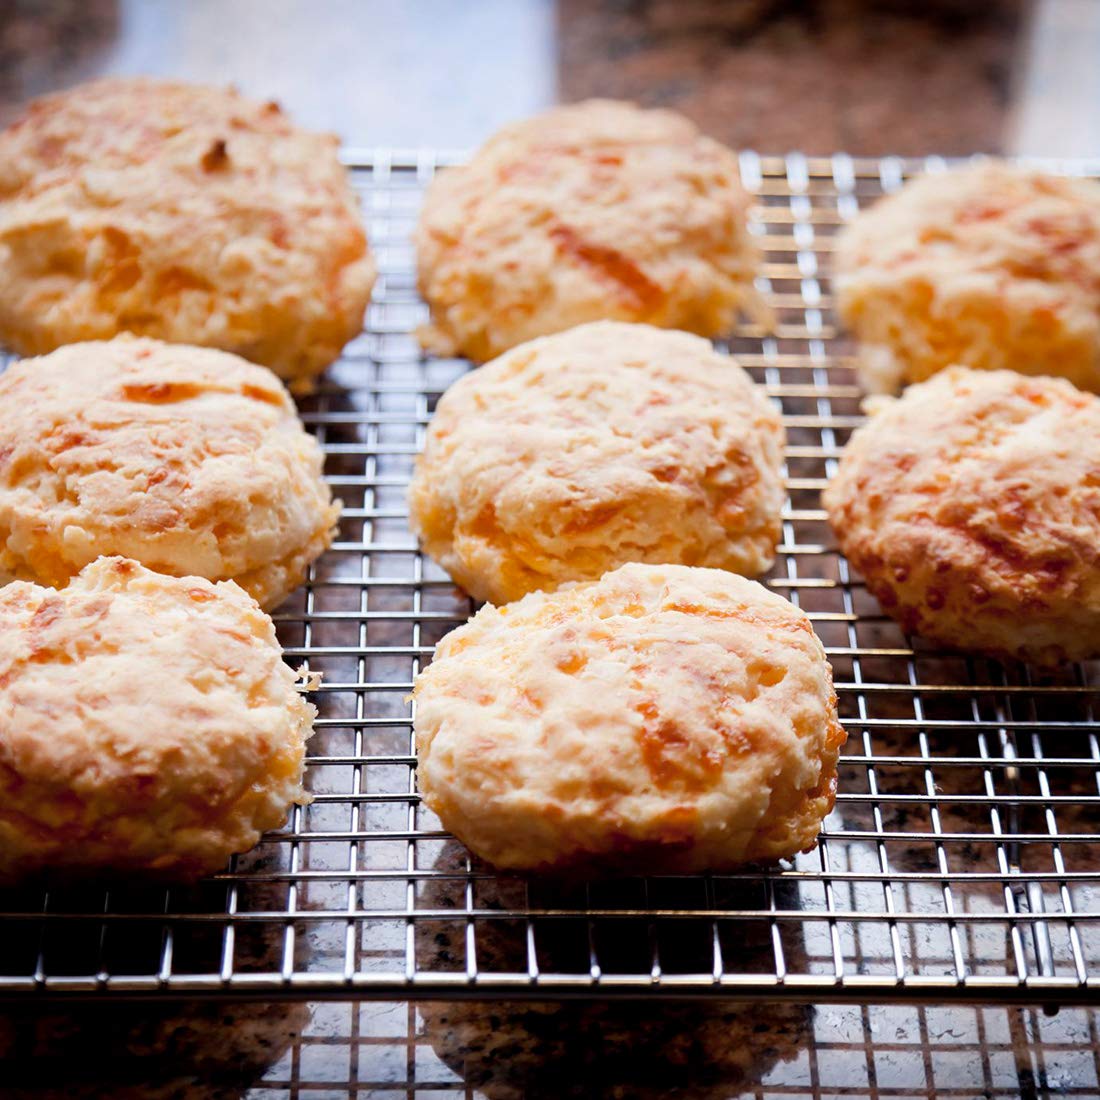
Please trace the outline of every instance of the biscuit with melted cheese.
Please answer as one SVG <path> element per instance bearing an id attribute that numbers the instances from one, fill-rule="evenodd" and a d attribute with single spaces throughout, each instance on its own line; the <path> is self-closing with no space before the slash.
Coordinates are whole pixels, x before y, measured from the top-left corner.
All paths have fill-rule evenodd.
<path id="1" fill-rule="evenodd" d="M 223 869 L 230 855 L 253 848 L 263 832 L 282 825 L 292 804 L 306 801 L 302 785 L 305 746 L 315 711 L 297 690 L 295 673 L 283 662 L 272 622 L 235 583 L 163 576 L 122 558 L 103 558 L 87 567 L 61 592 L 20 581 L 0 589 L 0 882 L 42 875 L 138 874 L 187 879 Z"/>
<path id="2" fill-rule="evenodd" d="M 416 235 L 420 290 L 432 309 L 432 323 L 420 334 L 429 350 L 485 361 L 524 341 L 599 319 L 638 321 L 715 336 L 727 334 L 743 308 L 767 324 L 772 314 L 752 286 L 760 257 L 746 224 L 750 198 L 741 186 L 737 159 L 731 151 L 703 135 L 684 117 L 665 110 L 645 110 L 626 102 L 592 100 L 559 108 L 504 128 L 478 151 L 468 165 L 446 169 L 429 186 Z"/>
<path id="3" fill-rule="evenodd" d="M 305 389 L 360 329 L 376 272 L 353 193 L 337 156 L 337 138 L 294 127 L 276 104 L 253 102 L 233 90 L 146 79 L 116 78 L 89 83 L 30 103 L 20 119 L 0 135 L 0 340 L 22 355 L 37 355 L 69 343 L 110 337 L 122 331 L 228 350 L 274 369 L 296 389 Z"/>
<path id="4" fill-rule="evenodd" d="M 110 341 L 71 345 L 40 358 L 21 361 L 0 376 L 0 574 L 59 587 L 100 555 L 123 555 L 169 575 L 200 575 L 212 580 L 234 579 L 265 607 L 277 606 L 302 580 L 308 566 L 332 542 L 338 510 L 322 477 L 323 455 L 314 438 L 305 432 L 286 389 L 271 372 L 228 353 L 122 335 Z"/>
<path id="5" fill-rule="evenodd" d="M 823 500 L 840 546 L 884 609 L 908 631 L 951 647 L 1046 664 L 1100 655 L 1100 399 L 1060 379 L 952 368 L 908 389 L 900 399 L 875 398 L 872 419 L 852 435 Z"/>
<path id="6" fill-rule="evenodd" d="M 414 687 L 419 789 L 426 804 L 474 853 L 500 868 L 529 871 L 698 872 L 787 857 L 811 848 L 835 799 L 837 754 L 844 739 L 826 655 L 805 614 L 761 585 L 722 570 L 629 563 L 596 581 L 527 596 L 502 608 L 487 607 L 444 639 Z"/>
<path id="7" fill-rule="evenodd" d="M 864 387 L 873 392 L 894 392 L 901 384 L 923 380 L 951 364 L 1064 377 L 1081 388 L 1100 392 L 1100 187 L 1095 181 L 1057 177 L 1037 170 L 989 161 L 919 178 L 856 217 L 837 241 L 834 274 L 839 313 L 860 341 L 859 371 Z"/>
<path id="8" fill-rule="evenodd" d="M 628 561 L 712 566 L 754 575 L 770 568 L 781 531 L 781 510 L 786 497 L 782 476 L 784 434 L 779 414 L 739 366 L 699 337 L 638 324 L 598 322 L 524 344 L 456 382 L 439 401 L 409 491 L 411 525 L 426 548 L 472 596 L 498 603 L 575 580 L 593 579 Z"/>

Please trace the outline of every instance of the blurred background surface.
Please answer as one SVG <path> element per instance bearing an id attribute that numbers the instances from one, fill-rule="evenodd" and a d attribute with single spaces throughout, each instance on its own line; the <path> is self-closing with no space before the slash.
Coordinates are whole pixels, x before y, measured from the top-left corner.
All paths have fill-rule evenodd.
<path id="1" fill-rule="evenodd" d="M 149 73 L 206 81 L 232 81 L 252 95 L 277 98 L 304 124 L 334 130 L 352 145 L 428 145 L 463 148 L 475 145 L 497 126 L 559 100 L 609 95 L 682 110 L 720 140 L 765 152 L 959 154 L 981 151 L 1063 156 L 1100 155 L 1100 4 L 1095 0 L 492 0 L 187 0 L 0 0 L 0 120 L 12 117 L 25 98 L 101 75 Z"/>

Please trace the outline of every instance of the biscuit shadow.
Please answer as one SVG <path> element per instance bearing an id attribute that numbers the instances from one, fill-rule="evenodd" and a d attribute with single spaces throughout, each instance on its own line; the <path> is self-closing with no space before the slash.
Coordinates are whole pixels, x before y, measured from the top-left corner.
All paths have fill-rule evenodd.
<path id="1" fill-rule="evenodd" d="M 438 1056 L 470 1087 L 479 1089 L 491 1100 L 521 1100 L 525 1097 L 586 1097 L 594 1095 L 625 1095 L 638 1098 L 666 1098 L 690 1083 L 692 1098 L 726 1098 L 732 1086 L 756 1083 L 779 1064 L 793 1060 L 809 1041 L 812 1006 L 718 1002 L 602 1002 L 575 1003 L 425 1002 L 420 1008 L 424 1037 Z"/>
<path id="2" fill-rule="evenodd" d="M 311 1017 L 310 1006 L 301 1002 L 241 1003 L 212 1002 L 84 1004 L 55 1008 L 35 1007 L 0 1008 L 0 1062 L 3 1066 L 2 1096 L 14 1098 L 53 1098 L 121 1096 L 200 1096 L 227 1100 L 242 1096 L 293 1046 L 299 1043 Z"/>
<path id="3" fill-rule="evenodd" d="M 254 850 L 234 859 L 229 875 L 182 885 L 105 880 L 28 885 L 0 890 L 0 976 L 29 978 L 40 968 L 46 977 L 92 978 L 101 973 L 117 978 L 156 976 L 164 964 L 169 945 L 173 974 L 216 974 L 228 960 L 234 972 L 279 971 L 285 942 L 287 883 L 277 876 L 287 867 L 287 846 L 268 839 Z M 232 891 L 235 911 L 249 919 L 234 921 L 207 918 L 226 913 Z M 295 944 L 300 953 L 308 949 L 302 937 Z M 231 923 L 235 934 L 226 938 Z"/>
<path id="4" fill-rule="evenodd" d="M 697 1096 L 726 1096 L 731 1085 L 757 1081 L 777 1064 L 794 1059 L 809 1039 L 813 1007 L 775 1002 L 740 1004 L 723 1001 L 661 1001 L 643 997 L 632 1001 L 523 1002 L 427 1002 L 420 1007 L 424 1038 L 448 1066 L 491 1099 L 583 1096 L 615 1089 L 633 1097 L 665 1097 L 689 1075 Z M 498 910 L 507 916 L 473 921 L 472 947 L 468 923 L 457 912 L 452 919 L 417 921 L 416 938 L 418 970 L 465 970 L 473 950 L 478 972 L 489 982 L 494 974 L 526 971 L 532 943 L 541 973 L 587 973 L 594 957 L 605 974 L 648 973 L 655 957 L 671 981 L 678 974 L 709 972 L 714 960 L 714 921 L 683 915 L 708 903 L 709 884 L 703 879 L 657 878 L 585 885 L 541 882 L 493 876 L 480 864 L 467 871 L 467 853 L 458 843 L 448 843 L 432 867 L 433 877 L 422 881 L 417 906 L 426 910 L 463 909 L 469 888 L 477 911 Z M 770 929 L 764 912 L 761 921 L 740 922 L 721 937 L 727 969 L 772 974 L 775 964 Z M 782 929 L 788 968 L 799 971 L 806 965 L 797 929 Z M 527 908 L 578 909 L 578 918 L 533 919 L 531 925 L 520 915 Z M 752 890 L 727 895 L 730 907 L 753 908 Z M 622 911 L 590 922 L 581 915 L 586 907 Z M 797 908 L 792 885 L 778 904 Z M 659 910 L 663 917 L 640 915 L 641 908 Z"/>
<path id="5" fill-rule="evenodd" d="M 228 1100 L 242 1095 L 299 1039 L 311 1016 L 305 1003 L 228 1003 L 224 1001 L 124 1002 L 107 998 L 61 1006 L 20 1003 L 0 1007 L 0 1092 L 4 1097 L 205 1096 Z M 0 913 L 49 911 L 62 919 L 31 921 L 0 936 L 0 974 L 30 974 L 39 959 L 47 975 L 89 975 L 101 970 L 115 977 L 155 974 L 162 960 L 166 930 L 172 933 L 172 968 L 175 973 L 217 973 L 227 956 L 235 973 L 279 971 L 284 946 L 286 883 L 261 877 L 287 869 L 286 846 L 267 842 L 234 860 L 230 876 L 182 886 L 116 883 L 0 891 Z M 236 924 L 229 955 L 224 921 L 188 920 L 188 916 L 224 913 L 231 888 L 238 913 L 260 918 Z M 297 941 L 298 967 L 307 965 L 308 941 L 304 936 Z M 110 922 L 95 921 L 94 913 L 113 913 Z M 89 914 L 77 920 L 64 919 L 74 914 Z"/>

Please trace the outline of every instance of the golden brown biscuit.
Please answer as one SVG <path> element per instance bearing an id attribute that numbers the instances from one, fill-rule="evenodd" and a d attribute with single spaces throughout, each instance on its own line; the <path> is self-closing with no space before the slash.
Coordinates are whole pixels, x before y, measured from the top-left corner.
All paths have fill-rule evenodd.
<path id="1" fill-rule="evenodd" d="M 360 331 L 375 272 L 353 193 L 337 156 L 337 138 L 294 128 L 275 103 L 254 103 L 232 90 L 142 79 L 109 79 L 34 101 L 20 120 L 0 135 L 0 339 L 22 354 L 40 354 L 67 343 L 107 337 L 125 331 L 229 350 L 268 366 L 301 389 Z"/>
<path id="2" fill-rule="evenodd" d="M 482 362 L 528 339 L 599 319 L 639 321 L 716 336 L 728 333 L 743 306 L 766 322 L 771 314 L 753 287 L 759 255 L 745 225 L 750 199 L 740 186 L 737 158 L 678 114 L 602 99 L 565 106 L 505 128 L 482 147 L 467 166 L 445 170 L 429 187 L 416 237 L 421 292 L 432 308 L 433 322 L 421 335 L 426 347 L 441 354 L 461 354 Z"/>
<path id="3" fill-rule="evenodd" d="M 882 605 L 905 629 L 949 646 L 1046 664 L 1100 655 L 1100 399 L 1058 379 L 952 368 L 910 389 L 899 399 L 876 399 L 872 420 L 853 434 L 823 501 L 841 547 Z"/>
<path id="4" fill-rule="evenodd" d="M 699 337 L 638 324 L 598 322 L 524 344 L 456 382 L 439 401 L 409 492 L 411 526 L 431 554 L 475 597 L 499 603 L 573 580 L 594 579 L 628 561 L 706 565 L 754 575 L 770 568 L 781 532 L 783 431 L 779 414 L 736 363 Z"/>
<path id="5" fill-rule="evenodd" d="M 323 456 L 315 440 L 305 432 L 286 389 L 270 371 L 223 352 L 122 335 L 111 341 L 71 345 L 41 358 L 21 361 L 0 376 L 0 574 L 59 587 L 99 555 L 119 554 L 171 575 L 235 580 L 264 606 L 275 607 L 300 583 L 309 564 L 331 544 L 338 510 L 321 475 Z"/>
<path id="6" fill-rule="evenodd" d="M 500 868 L 694 872 L 786 857 L 811 847 L 834 801 L 838 750 L 844 739 L 825 653 L 803 612 L 756 583 L 716 569 L 628 564 L 592 582 L 532 595 L 498 609 L 487 605 L 468 623 L 446 636 L 415 686 L 418 784 L 425 802 L 472 851 Z"/>
<path id="7" fill-rule="evenodd" d="M 263 831 L 282 825 L 292 803 L 305 801 L 302 785 L 304 749 L 315 711 L 298 693 L 295 675 L 283 661 L 271 621 L 236 584 L 162 576 L 123 558 L 104 558 L 90 565 L 61 592 L 18 581 L 0 590 L 0 881 L 52 870 L 153 872 L 183 879 L 221 869 L 230 855 L 253 847 Z"/>
<path id="8" fill-rule="evenodd" d="M 834 274 L 839 313 L 861 342 L 859 366 L 862 383 L 872 392 L 892 392 L 905 382 L 919 381 L 952 364 L 1065 377 L 1082 388 L 1100 392 L 1100 193 L 1100 185 L 991 161 L 919 178 L 855 219 L 837 241 Z"/>

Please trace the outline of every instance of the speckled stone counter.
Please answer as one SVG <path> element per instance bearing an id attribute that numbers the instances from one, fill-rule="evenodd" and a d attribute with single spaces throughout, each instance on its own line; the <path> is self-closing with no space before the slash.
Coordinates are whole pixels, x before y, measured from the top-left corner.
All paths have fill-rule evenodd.
<path id="1" fill-rule="evenodd" d="M 960 1100 L 988 1097 L 1094 1097 L 1100 1095 L 1098 1013 L 1070 1008 L 1050 1018 L 1038 1010 L 953 1007 L 618 1004 L 368 1003 L 362 1004 L 154 1006 L 37 1014 L 25 1011 L 0 1019 L 0 1097 L 247 1097 L 253 1100 L 334 1100 L 347 1097 L 518 1100 L 528 1097 L 719 1098 L 885 1098 L 948 1096 Z"/>
<path id="2" fill-rule="evenodd" d="M 653 0 L 647 3 L 613 5 L 564 0 L 559 20 L 562 42 L 562 95 L 567 99 L 609 95 L 681 110 L 729 145 L 779 152 L 796 149 L 809 153 L 912 154 L 963 154 L 1000 149 L 1004 145 L 1021 61 L 1026 4 L 1020 0 L 994 0 L 980 5 L 959 0 L 932 0 L 919 4 L 832 0 L 809 3 L 760 0 L 731 4 L 716 0 Z"/>
<path id="3" fill-rule="evenodd" d="M 499 124 L 562 98 L 615 94 L 684 110 L 719 138 L 765 151 L 951 153 L 1007 148 L 1026 82 L 1023 64 L 1034 6 L 1023 0 L 910 4 L 880 0 L 664 0 L 606 3 L 584 0 L 484 0 L 475 5 L 342 0 L 191 0 L 0 0 L 0 118 L 11 118 L 26 97 L 107 73 L 153 73 L 202 80 L 235 80 L 250 94 L 278 97 L 302 122 L 339 131 L 349 144 L 472 146 Z M 70 1008 L 0 1007 L 0 1097 L 171 1097 L 332 1098 L 711 1097 L 1100 1097 L 1100 1013 L 1070 1008 L 1050 1017 L 1040 1009 L 640 1002 L 631 1004 L 370 1003 L 148 1004 Z M 927 851 L 897 854 L 919 868 Z"/>

